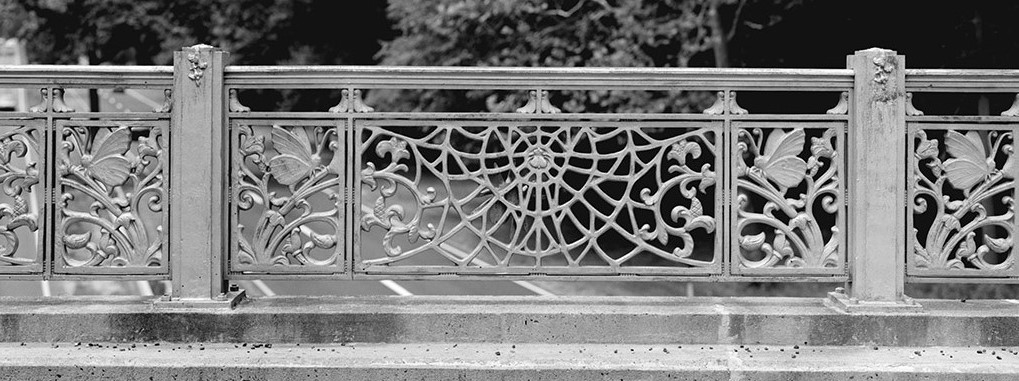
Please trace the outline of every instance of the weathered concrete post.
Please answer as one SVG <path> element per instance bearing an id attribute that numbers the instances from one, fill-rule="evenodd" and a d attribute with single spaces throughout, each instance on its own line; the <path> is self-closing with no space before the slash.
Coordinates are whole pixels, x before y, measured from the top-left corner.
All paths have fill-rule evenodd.
<path id="1" fill-rule="evenodd" d="M 846 179 L 849 191 L 848 222 L 848 252 L 851 257 L 851 284 L 849 296 L 840 292 L 832 293 L 829 300 L 837 306 L 850 312 L 871 310 L 902 309 L 919 309 L 918 305 L 903 294 L 906 241 L 906 215 L 905 194 L 906 190 L 905 57 L 891 50 L 872 48 L 858 52 L 848 57 L 847 66 L 855 71 L 855 77 L 848 142 L 849 175 Z"/>
<path id="2" fill-rule="evenodd" d="M 171 148 L 169 237 L 172 289 L 170 300 L 159 304 L 173 306 L 233 306 L 244 293 L 228 293 L 223 275 L 227 249 L 226 236 L 226 170 L 228 163 L 226 152 L 225 106 L 227 98 L 223 85 L 223 73 L 228 53 L 207 45 L 195 45 L 174 53 L 174 82 L 170 130 Z"/>

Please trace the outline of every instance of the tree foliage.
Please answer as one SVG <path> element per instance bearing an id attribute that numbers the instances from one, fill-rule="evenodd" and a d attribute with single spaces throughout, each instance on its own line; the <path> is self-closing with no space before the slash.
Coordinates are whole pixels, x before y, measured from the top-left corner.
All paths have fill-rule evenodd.
<path id="1" fill-rule="evenodd" d="M 381 64 L 393 65 L 478 66 L 569 67 L 652 67 L 729 66 L 725 43 L 736 34 L 740 13 L 749 0 L 390 0 L 388 11 L 400 35 L 383 46 L 379 54 Z M 687 112 L 702 108 L 710 100 L 702 94 L 687 94 L 678 90 L 668 92 L 568 91 L 562 93 L 558 100 L 566 112 L 596 112 L 612 110 L 618 112 Z M 417 91 L 413 92 L 379 92 L 371 99 L 386 108 L 421 110 L 508 111 L 523 104 L 522 95 L 479 91 L 464 93 L 444 91 Z M 749 1 L 758 6 L 772 3 Z"/>
<path id="2" fill-rule="evenodd" d="M 26 39 L 31 60 L 38 63 L 77 63 L 80 57 L 87 57 L 92 64 L 170 64 L 173 50 L 203 42 L 230 51 L 232 64 L 373 64 L 373 55 L 379 48 L 378 39 L 387 37 L 390 29 L 384 15 L 384 1 L 340 2 L 325 0 L 244 0 L 228 1 L 206 0 L 0 0 L 0 21 L 9 28 L 0 28 L 0 34 Z M 367 33 L 375 37 L 364 40 L 342 38 L 342 30 L 359 20 L 368 21 Z"/>

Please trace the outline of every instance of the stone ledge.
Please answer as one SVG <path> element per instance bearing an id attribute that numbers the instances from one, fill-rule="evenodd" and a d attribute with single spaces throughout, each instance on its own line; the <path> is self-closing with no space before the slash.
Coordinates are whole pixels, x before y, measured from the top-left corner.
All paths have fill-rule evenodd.
<path id="1" fill-rule="evenodd" d="M 0 342 L 110 341 L 129 342 L 223 342 L 324 343 L 353 342 L 397 343 L 447 342 L 456 343 L 556 343 L 771 344 L 941 346 L 989 345 L 994 346 L 1019 345 L 1019 304 L 1012 300 L 917 301 L 925 307 L 920 313 L 844 314 L 824 306 L 821 298 L 707 298 L 527 297 L 391 297 L 263 298 L 245 301 L 233 309 L 166 309 L 153 307 L 152 300 L 96 298 L 29 300 L 0 299 Z"/>
<path id="2" fill-rule="evenodd" d="M 624 379 L 715 380 L 747 379 L 758 380 L 820 379 L 915 380 L 1014 380 L 1019 370 L 1019 348 L 962 348 L 860 347 L 731 345 L 711 346 L 584 344 L 340 344 L 312 345 L 278 344 L 267 347 L 250 344 L 147 344 L 135 345 L 106 343 L 94 347 L 93 343 L 21 344 L 0 344 L 0 380 L 71 379 L 144 379 L 165 380 L 232 379 L 263 380 L 323 379 L 356 380 L 457 379 L 564 380 Z"/>

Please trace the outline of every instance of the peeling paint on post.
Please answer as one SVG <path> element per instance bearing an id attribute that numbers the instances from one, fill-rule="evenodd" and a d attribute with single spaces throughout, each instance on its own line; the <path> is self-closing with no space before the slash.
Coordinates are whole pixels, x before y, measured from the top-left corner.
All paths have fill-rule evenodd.
<path id="1" fill-rule="evenodd" d="M 213 301 L 226 291 L 223 273 L 224 253 L 226 253 L 224 198 L 227 193 L 224 178 L 226 165 L 225 116 L 223 108 L 226 102 L 223 84 L 223 70 L 228 53 L 207 45 L 195 45 L 174 53 L 174 87 L 171 123 L 170 240 L 170 256 L 173 287 L 171 297 L 173 301 Z"/>
<path id="2" fill-rule="evenodd" d="M 904 57 L 891 50 L 874 48 L 860 51 L 848 57 L 848 68 L 855 70 L 854 92 L 852 97 L 851 126 L 849 130 L 849 177 L 847 181 L 849 192 L 849 252 L 851 256 L 851 289 L 848 300 L 850 304 L 865 304 L 871 307 L 915 306 L 903 293 L 906 240 L 905 229 L 906 152 L 905 93 Z"/>

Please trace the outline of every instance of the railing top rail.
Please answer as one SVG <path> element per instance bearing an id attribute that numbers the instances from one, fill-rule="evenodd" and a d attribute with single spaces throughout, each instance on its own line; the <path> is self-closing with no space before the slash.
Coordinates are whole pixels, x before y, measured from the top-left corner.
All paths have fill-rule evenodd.
<path id="1" fill-rule="evenodd" d="M 486 89 L 519 90 L 536 88 L 586 90 L 606 89 L 621 90 L 711 90 L 734 89 L 758 90 L 845 91 L 853 86 L 853 71 L 848 69 L 760 69 L 738 68 L 596 68 L 456 67 L 356 66 L 227 66 L 224 81 L 227 86 L 242 88 L 341 88 L 345 87 L 368 88 L 455 89 Z"/>
<path id="2" fill-rule="evenodd" d="M 906 81 L 906 90 L 912 92 L 932 91 L 937 92 L 982 92 L 986 93 L 999 92 L 1019 92 L 1019 70 L 1005 69 L 905 69 Z"/>
<path id="3" fill-rule="evenodd" d="M 46 86 L 51 85 L 69 87 L 95 87 L 118 86 L 145 87 L 171 87 L 173 80 L 173 66 L 109 66 L 101 65 L 97 66 L 77 65 L 0 65 L 0 86 Z"/>
<path id="4" fill-rule="evenodd" d="M 226 86 L 242 88 L 339 88 L 347 87 L 368 88 L 493 89 L 514 90 L 541 88 L 545 89 L 692 90 L 710 90 L 733 89 L 754 90 L 845 91 L 852 87 L 853 73 L 851 69 L 771 69 L 749 68 L 641 68 L 595 67 L 573 68 L 387 66 L 228 66 L 225 70 Z M 172 87 L 173 67 L 167 66 L 11 65 L 0 65 L 0 86 L 31 86 L 102 87 L 107 86 Z M 967 92 L 1019 92 L 1019 70 L 1007 69 L 906 69 L 906 91 Z"/>

